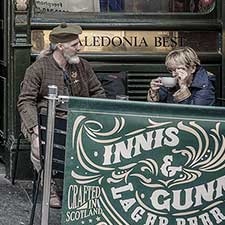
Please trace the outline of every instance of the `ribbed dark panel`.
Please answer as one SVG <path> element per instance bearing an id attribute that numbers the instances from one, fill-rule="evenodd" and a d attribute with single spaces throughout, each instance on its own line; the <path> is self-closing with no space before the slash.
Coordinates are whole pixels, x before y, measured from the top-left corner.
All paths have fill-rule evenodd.
<path id="1" fill-rule="evenodd" d="M 147 97 L 146 99 L 148 88 L 149 90 L 149 86 L 151 79 L 153 79 L 159 76 L 163 76 L 168 75 L 170 74 L 154 73 L 128 73 L 128 88 L 127 86 L 128 90 L 129 100 L 142 101 L 147 101 Z"/>

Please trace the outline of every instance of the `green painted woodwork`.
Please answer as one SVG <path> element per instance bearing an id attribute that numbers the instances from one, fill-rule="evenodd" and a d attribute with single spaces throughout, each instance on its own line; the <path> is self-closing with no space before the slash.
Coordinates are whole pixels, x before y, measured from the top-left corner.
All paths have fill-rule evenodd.
<path id="1" fill-rule="evenodd" d="M 224 70 L 224 28 L 223 24 L 224 18 L 224 10 L 225 6 L 222 0 L 216 0 L 217 6 L 211 13 L 205 14 L 191 15 L 187 13 L 183 14 L 135 14 L 129 13 L 121 14 L 103 14 L 99 15 L 82 13 L 82 17 L 79 13 L 61 14 L 39 14 L 31 15 L 31 4 L 27 11 L 15 11 L 15 1 L 8 1 L 4 0 L 4 22 L 4 36 L 6 44 L 4 51 L 6 58 L 1 67 L 1 71 L 4 71 L 3 75 L 6 89 L 4 99 L 7 106 L 0 112 L 5 121 L 1 130 L 6 142 L 3 147 L 6 149 L 7 159 L 6 163 L 7 167 L 7 176 L 11 174 L 12 151 L 15 147 L 16 140 L 20 129 L 20 123 L 16 107 L 16 103 L 19 92 L 20 84 L 24 76 L 25 69 L 35 60 L 36 55 L 32 55 L 30 49 L 31 49 L 30 32 L 35 29 L 50 29 L 60 22 L 67 22 L 81 25 L 83 29 L 108 30 L 124 30 L 175 31 L 210 31 L 219 32 L 221 39 L 219 43 L 222 52 L 216 52 L 208 54 L 207 52 L 201 52 L 200 57 L 203 63 L 212 72 L 218 75 L 218 97 L 225 97 L 224 87 L 225 79 L 223 78 Z M 127 71 L 129 80 L 129 90 L 130 99 L 145 101 L 146 92 L 148 87 L 149 80 L 161 73 L 166 73 L 164 65 L 165 54 L 159 54 L 155 53 L 149 54 L 104 54 L 94 53 L 92 54 L 82 54 L 82 56 L 91 62 L 96 73 L 116 73 L 122 71 Z M 30 166 L 27 166 L 29 159 L 24 162 L 21 157 L 18 163 L 23 166 L 18 172 L 19 178 L 26 171 L 30 170 Z M 29 144 L 26 147 L 29 153 Z M 33 1 L 27 1 L 29 5 Z"/>

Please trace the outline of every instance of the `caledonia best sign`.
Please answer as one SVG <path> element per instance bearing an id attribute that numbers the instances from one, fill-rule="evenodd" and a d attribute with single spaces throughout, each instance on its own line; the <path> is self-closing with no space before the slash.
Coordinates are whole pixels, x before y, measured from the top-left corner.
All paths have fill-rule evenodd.
<path id="1" fill-rule="evenodd" d="M 172 106 L 168 105 L 97 100 L 86 100 L 75 98 L 70 102 L 70 109 L 68 121 L 68 133 L 64 187 L 64 198 L 62 224 L 129 225 L 133 224 L 148 225 L 206 225 L 225 224 L 225 139 L 224 135 L 225 125 L 223 120 L 216 118 L 219 110 L 203 107 L 197 110 L 193 107 L 183 106 Z M 114 109 L 118 109 L 117 114 Z"/>
<path id="2" fill-rule="evenodd" d="M 189 46 L 193 48 L 197 51 L 211 51 L 216 52 L 219 50 L 217 40 L 219 35 L 215 32 L 194 32 L 166 31 L 152 31 L 144 30 L 146 31 L 114 30 L 83 30 L 82 34 L 79 36 L 80 40 L 81 47 L 81 52 L 104 52 L 117 52 L 131 52 L 132 54 L 136 53 L 153 52 L 167 52 L 173 49 L 178 47 Z M 32 30 L 32 51 L 37 53 L 49 46 L 49 30 Z"/>

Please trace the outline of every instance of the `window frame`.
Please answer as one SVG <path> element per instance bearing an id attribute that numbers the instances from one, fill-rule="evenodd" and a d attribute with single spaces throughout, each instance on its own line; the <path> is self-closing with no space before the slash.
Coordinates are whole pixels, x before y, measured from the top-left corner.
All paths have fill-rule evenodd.
<path id="1" fill-rule="evenodd" d="M 216 0 L 214 8 L 208 13 L 200 13 L 178 12 L 168 12 L 164 13 L 160 12 L 123 12 L 125 13 L 117 12 L 79 12 L 81 13 L 75 12 L 66 12 L 54 13 L 50 12 L 42 13 L 36 13 L 33 7 L 32 14 L 32 22 L 34 23 L 43 21 L 53 23 L 64 21 L 70 22 L 74 22 L 82 24 L 86 24 L 89 23 L 91 27 L 92 24 L 99 25 L 102 23 L 110 23 L 114 24 L 114 23 L 122 25 L 128 23 L 126 22 L 132 23 L 131 27 L 136 24 L 151 23 L 151 21 L 164 20 L 162 21 L 181 19 L 185 20 L 186 19 L 193 19 L 197 20 L 202 19 L 217 19 L 219 15 L 217 13 L 221 11 L 220 7 L 222 3 L 221 0 Z"/>

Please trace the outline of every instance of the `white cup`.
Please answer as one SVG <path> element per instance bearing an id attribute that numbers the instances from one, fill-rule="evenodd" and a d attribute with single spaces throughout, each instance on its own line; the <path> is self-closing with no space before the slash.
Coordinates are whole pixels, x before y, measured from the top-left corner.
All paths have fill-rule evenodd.
<path id="1" fill-rule="evenodd" d="M 164 86 L 169 88 L 174 87 L 177 83 L 177 79 L 173 77 L 163 77 L 162 76 L 161 81 L 163 85 Z"/>
<path id="2" fill-rule="evenodd" d="M 119 100 L 129 100 L 129 96 L 125 95 L 116 95 L 116 99 Z"/>

